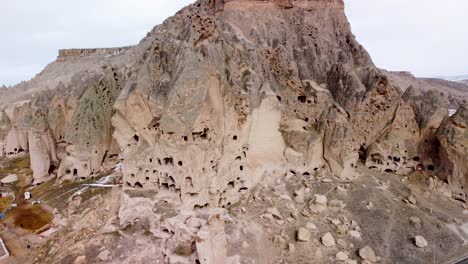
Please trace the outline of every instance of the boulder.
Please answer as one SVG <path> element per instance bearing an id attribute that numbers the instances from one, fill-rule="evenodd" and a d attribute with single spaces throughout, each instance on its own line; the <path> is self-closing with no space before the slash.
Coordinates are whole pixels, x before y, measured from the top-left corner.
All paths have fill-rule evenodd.
<path id="1" fill-rule="evenodd" d="M 99 261 L 106 262 L 109 260 L 110 255 L 110 251 L 109 250 L 105 250 L 101 252 L 100 252 L 97 257 Z"/>
<path id="2" fill-rule="evenodd" d="M 326 247 L 331 247 L 335 246 L 335 240 L 329 231 L 328 233 L 327 233 L 323 236 L 322 236 L 321 240 L 322 244 Z"/>
<path id="3" fill-rule="evenodd" d="M 309 230 L 305 228 L 299 228 L 297 232 L 297 240 L 301 242 L 306 242 L 310 241 L 310 239 L 311 235 Z"/>
<path id="4" fill-rule="evenodd" d="M 428 243 L 424 237 L 420 236 L 417 236 L 414 238 L 415 244 L 418 248 L 424 248 L 428 246 Z"/>
<path id="5" fill-rule="evenodd" d="M 359 252 L 358 251 L 360 257 L 364 260 L 366 260 L 373 263 L 377 261 L 377 258 L 374 252 L 371 247 L 367 246 L 365 247 L 360 249 Z"/>
<path id="6" fill-rule="evenodd" d="M 349 258 L 347 253 L 343 252 L 344 251 L 339 251 L 336 255 L 337 260 L 342 261 L 344 261 L 348 259 Z"/>

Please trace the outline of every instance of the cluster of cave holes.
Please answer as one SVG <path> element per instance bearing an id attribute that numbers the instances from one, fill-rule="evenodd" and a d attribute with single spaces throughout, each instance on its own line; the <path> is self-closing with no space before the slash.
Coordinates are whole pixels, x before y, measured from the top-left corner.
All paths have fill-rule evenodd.
<path id="1" fill-rule="evenodd" d="M 161 160 L 162 159 L 158 158 L 156 159 L 159 166 L 160 165 L 174 166 L 174 159 L 171 157 L 166 157 Z M 183 161 L 180 160 L 177 162 L 178 166 L 183 166 Z M 152 163 L 154 162 L 153 158 L 149 158 L 149 162 Z"/>
<path id="2" fill-rule="evenodd" d="M 307 171 L 304 171 L 302 174 L 302 176 L 310 176 L 312 175 L 311 172 Z M 297 172 L 294 170 L 289 170 L 290 173 L 294 175 L 297 175 Z M 317 172 L 319 169 L 319 167 L 316 167 L 312 170 L 315 172 Z"/>
<path id="3" fill-rule="evenodd" d="M 175 179 L 167 173 L 158 172 L 157 170 L 152 171 L 154 175 L 159 175 L 158 179 L 156 183 L 160 189 L 165 190 L 177 191 L 175 183 Z M 132 185 L 128 180 L 126 183 L 128 187 L 143 188 L 144 184 L 143 182 L 137 181 Z M 148 168 L 145 172 L 145 178 L 146 182 L 150 180 L 150 179 L 149 175 L 150 171 Z M 131 172 L 130 177 L 135 179 L 136 175 L 136 174 Z M 138 174 L 143 174 L 142 170 L 140 167 Z M 164 179 L 163 182 L 160 178 Z"/>
<path id="4" fill-rule="evenodd" d="M 20 148 L 15 148 L 14 147 L 13 152 L 8 152 L 7 155 L 15 155 L 20 154 L 25 152 L 25 150 L 23 148 L 19 147 Z"/>
<path id="5" fill-rule="evenodd" d="M 387 156 L 388 160 L 385 164 L 383 161 L 383 157 L 379 154 L 372 154 L 371 157 L 373 162 L 379 165 L 390 166 L 392 161 L 395 165 L 402 162 L 404 166 L 408 163 L 406 157 L 391 156 Z M 415 167 L 409 166 L 406 168 L 413 170 L 423 170 L 424 168 L 423 164 L 420 163 L 420 157 L 416 156 L 409 160 L 411 160 L 418 163 Z M 365 159 L 366 155 L 365 154 L 365 150 L 363 150 L 362 146 L 359 153 L 360 159 L 366 160 Z M 430 171 L 434 171 L 436 166 L 432 164 L 428 164 L 430 165 L 427 165 L 426 169 Z M 390 173 L 394 173 L 397 172 L 393 169 L 388 168 L 383 171 Z M 367 168 L 372 169 L 378 169 L 378 167 L 376 166 L 370 166 Z"/>
<path id="6" fill-rule="evenodd" d="M 161 189 L 166 190 L 170 190 L 175 191 L 175 182 L 174 178 L 166 173 L 160 172 L 154 168 L 151 173 L 154 175 L 158 175 L 158 179 L 157 183 Z M 155 158 L 151 157 L 147 160 L 151 163 L 157 162 L 158 166 L 174 166 L 174 161 L 173 157 L 166 157 L 161 159 L 159 158 L 153 159 Z M 144 176 L 144 179 L 147 183 L 150 179 L 150 169 L 146 169 L 144 174 L 142 168 L 138 168 L 138 175 L 145 175 Z M 126 183 L 128 187 L 143 188 L 143 184 L 139 180 L 132 185 L 128 180 Z M 181 160 L 177 161 L 177 166 L 181 167 L 183 166 L 183 162 L 184 161 Z M 159 179 L 160 177 L 166 179 L 168 182 L 160 182 Z M 136 177 L 136 173 L 131 173 L 130 175 L 131 179 Z M 193 185 L 190 177 L 186 177 L 190 182 L 190 184 L 193 188 Z"/>
<path id="7" fill-rule="evenodd" d="M 208 136 L 210 129 L 205 127 L 203 131 L 195 132 L 192 133 L 192 137 L 194 141 L 195 141 L 200 138 L 200 139 L 204 140 L 209 139 L 209 136 Z M 185 138 L 184 139 L 185 141 Z"/>
<path id="8" fill-rule="evenodd" d="M 73 170 L 73 174 L 72 174 L 72 170 L 68 169 L 65 170 L 65 174 L 69 175 L 71 174 L 75 177 L 78 176 L 78 171 L 75 167 Z"/>
<path id="9" fill-rule="evenodd" d="M 245 186 L 245 181 L 240 177 L 238 177 L 234 180 L 232 180 L 227 183 L 227 188 L 223 190 L 220 197 L 218 202 L 218 206 L 220 206 L 224 208 L 231 205 L 230 201 L 226 203 L 227 199 L 226 194 L 228 192 L 232 193 L 233 191 L 239 193 L 243 194 L 247 192 L 249 188 Z M 235 161 L 237 162 L 241 162 L 242 160 L 242 156 L 240 155 L 235 157 Z M 245 168 L 244 165 L 239 165 L 239 170 L 243 172 Z M 244 150 L 243 153 L 244 157 L 246 157 L 246 153 Z M 243 149 L 247 150 L 247 147 Z"/>
<path id="10" fill-rule="evenodd" d="M 205 139 L 210 139 L 208 135 L 209 133 L 209 128 L 205 128 L 203 131 L 197 132 L 193 132 L 192 135 L 192 140 L 195 141 L 198 139 L 207 140 Z M 183 141 L 188 142 L 189 138 L 189 137 L 185 135 L 183 136 L 182 137 Z M 173 134 L 173 132 L 169 132 L 172 134 Z"/>
<path id="11" fill-rule="evenodd" d="M 180 191 L 180 189 L 176 189 L 175 182 L 174 178 L 166 173 L 158 172 L 158 170 L 152 170 L 154 176 L 160 174 L 158 178 L 161 178 L 165 180 L 158 180 L 157 183 L 162 190 Z M 171 157 L 167 157 L 160 159 L 151 157 L 148 159 L 150 163 L 156 162 L 160 165 L 174 166 L 174 159 Z M 243 185 L 243 182 L 239 176 L 236 181 L 240 182 L 236 184 L 234 181 L 229 182 L 227 186 L 227 190 L 235 189 L 237 184 L 241 184 L 241 188 L 239 186 L 237 191 L 240 193 L 245 192 L 249 189 Z M 128 180 L 125 185 L 136 188 L 143 188 L 144 182 L 137 181 L 132 185 Z M 193 187 L 193 181 L 191 177 L 185 177 L 185 183 L 186 187 Z M 145 180 L 148 181 L 150 180 L 149 174 L 150 170 L 149 169 L 145 171 Z M 209 206 L 209 204 L 205 204 L 201 205 L 195 205 L 194 208 L 199 209 Z M 198 193 L 188 192 L 186 194 L 192 197 L 198 196 Z M 183 161 L 180 160 L 176 162 L 178 166 L 183 166 Z M 216 169 L 216 164 L 213 159 L 211 162 L 213 169 Z M 234 159 L 237 161 L 241 161 L 243 156 L 238 156 Z M 136 177 L 136 173 L 131 173 L 130 175 L 131 179 Z M 242 171 L 244 170 L 244 165 L 239 165 L 239 170 Z M 140 175 L 144 174 L 141 168 L 139 168 L 138 174 Z M 223 204 L 228 207 L 229 203 L 222 203 L 222 198 L 219 205 Z M 232 139 L 237 140 L 237 136 L 235 134 Z M 246 151 L 243 151 L 244 158 L 246 156 Z M 249 148 L 244 148 L 246 150 Z"/>

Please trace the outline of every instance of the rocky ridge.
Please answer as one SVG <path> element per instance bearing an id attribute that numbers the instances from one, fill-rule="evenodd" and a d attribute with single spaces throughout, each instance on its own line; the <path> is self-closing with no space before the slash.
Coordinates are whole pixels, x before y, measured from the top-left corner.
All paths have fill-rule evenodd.
<path id="1" fill-rule="evenodd" d="M 13 158 L 30 153 L 35 185 L 54 177 L 60 180 L 83 180 L 107 171 L 120 160 L 122 164 L 123 184 L 118 212 L 118 225 L 124 228 L 144 221 L 152 234 L 174 246 L 181 241 L 192 242 L 189 237 L 197 235 L 196 252 L 182 259 L 187 262 L 218 263 L 224 256 L 225 237 L 221 231 L 229 217 L 224 211 L 211 208 L 229 208 L 252 195 L 262 183 L 274 184 L 289 174 L 304 177 L 329 173 L 341 181 L 353 181 L 360 176 L 359 163 L 382 172 L 405 174 L 415 171 L 427 171 L 440 174 L 443 181 L 447 178 L 455 198 L 465 201 L 467 196 L 467 109 L 460 99 L 455 100 L 460 107 L 455 115 L 448 117 L 448 109 L 452 102 L 437 91 L 402 86 L 392 75 L 375 67 L 369 55 L 353 36 L 341 0 L 321 0 L 229 1 L 199 0 L 156 27 L 136 46 L 113 49 L 61 50 L 57 60 L 30 82 L 0 92 L 9 95 L 0 99 L 0 157 Z M 328 202 L 321 197 L 305 195 L 306 188 L 297 190 L 295 198 L 307 204 L 303 214 L 320 214 L 330 206 L 340 208 L 339 201 Z M 275 221 L 288 220 L 274 210 L 264 217 Z M 163 217 L 162 210 L 176 218 L 177 212 L 196 212 L 188 215 L 182 214 L 172 222 Z M 370 250 L 364 249 L 362 258 L 372 262 L 377 258 Z M 298 233 L 301 242 L 309 240 L 307 229 Z M 346 260 L 347 253 L 341 252 L 336 258 Z M 208 250 L 214 246 L 220 246 L 218 253 Z M 210 245 L 210 237 L 222 244 Z M 184 233 L 177 230 L 187 228 L 191 231 Z M 284 243 L 280 235 L 275 243 Z M 328 235 L 324 243 L 332 244 Z"/>

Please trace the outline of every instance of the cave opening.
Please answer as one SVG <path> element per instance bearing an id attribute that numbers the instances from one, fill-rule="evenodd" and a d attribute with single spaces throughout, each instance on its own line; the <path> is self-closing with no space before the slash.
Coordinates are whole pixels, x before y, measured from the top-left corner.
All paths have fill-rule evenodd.
<path id="1" fill-rule="evenodd" d="M 364 149 L 364 145 L 361 145 L 359 150 L 358 152 L 359 156 L 359 160 L 363 162 L 364 163 L 367 158 L 367 152 L 365 148 Z"/>
<path id="2" fill-rule="evenodd" d="M 49 167 L 48 172 L 48 174 L 50 174 L 54 172 L 56 168 L 57 167 L 53 164 L 52 163 Z"/>

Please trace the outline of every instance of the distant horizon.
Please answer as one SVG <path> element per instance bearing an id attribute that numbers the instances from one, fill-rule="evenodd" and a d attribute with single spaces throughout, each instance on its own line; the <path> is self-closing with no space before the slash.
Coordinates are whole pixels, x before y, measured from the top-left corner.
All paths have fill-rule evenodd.
<path id="1" fill-rule="evenodd" d="M 137 45 L 142 38 L 155 26 L 160 23 L 194 0 L 180 0 L 175 3 L 161 0 L 120 0 L 116 2 L 109 0 L 96 1 L 90 0 L 83 0 L 79 6 L 73 5 L 74 13 L 69 13 L 70 5 L 58 0 L 45 0 L 40 3 L 30 0 L 25 2 L 14 1 L 5 3 L 3 8 L 4 14 L 0 18 L 0 33 L 7 41 L 0 43 L 0 86 L 12 86 L 31 79 L 42 71 L 47 65 L 55 60 L 60 49 L 103 48 L 129 46 Z M 437 0 L 414 0 L 410 2 L 403 0 L 345 0 L 346 14 L 358 41 L 369 53 L 377 67 L 391 71 L 407 71 L 420 78 L 454 78 L 468 75 L 468 54 L 463 52 L 468 43 L 468 27 L 463 27 L 468 21 L 462 10 L 468 10 L 468 1 L 458 0 L 448 0 L 443 3 Z M 11 21 L 20 21 L 12 26 Z M 451 14 L 443 17 L 439 14 Z"/>

